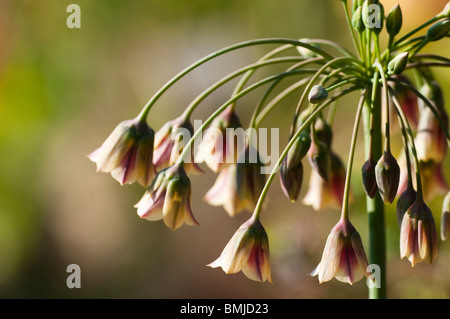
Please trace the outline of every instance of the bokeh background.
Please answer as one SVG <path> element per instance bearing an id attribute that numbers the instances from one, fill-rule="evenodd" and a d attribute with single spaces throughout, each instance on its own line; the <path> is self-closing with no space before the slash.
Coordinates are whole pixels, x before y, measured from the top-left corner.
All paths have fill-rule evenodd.
<path id="1" fill-rule="evenodd" d="M 272 275 L 274 284 L 253 282 L 240 273 L 232 275 L 204 266 L 216 258 L 238 227 L 249 217 L 249 212 L 230 218 L 222 208 L 209 206 L 201 200 L 216 178 L 211 172 L 192 178 L 193 190 L 192 209 L 201 226 L 193 227 L 185 226 L 174 232 L 159 222 L 154 223 L 139 219 L 133 206 L 143 194 L 143 189 L 136 185 L 121 186 L 107 174 L 95 173 L 95 166 L 85 155 L 98 147 L 119 121 L 135 117 L 153 93 L 181 69 L 207 54 L 236 42 L 265 37 L 327 38 L 352 47 L 339 1 L 283 0 L 166 0 L 162 1 L 82 0 L 0 0 L 0 298 L 363 298 L 367 296 L 365 279 L 351 286 L 335 280 L 319 285 L 317 278 L 307 275 L 319 262 L 327 235 L 339 218 L 339 212 L 332 209 L 316 212 L 300 203 L 291 204 L 280 191 L 278 179 L 274 182 L 262 219 L 270 238 Z M 395 205 L 390 205 L 386 213 L 388 244 L 388 296 L 392 298 L 450 298 L 450 242 L 440 242 L 440 258 L 432 265 L 421 263 L 412 268 L 407 260 L 400 260 Z M 166 121 L 178 116 L 197 94 L 224 75 L 255 60 L 274 46 L 263 46 L 229 54 L 201 67 L 167 92 L 150 112 L 149 123 L 156 131 Z M 410 30 L 442 10 L 447 0 L 405 0 L 401 1 L 382 1 L 387 11 L 396 3 L 400 3 L 404 14 L 404 30 Z M 334 127 L 334 148 L 346 163 L 351 126 L 347 115 L 355 110 L 356 96 L 351 96 L 339 104 Z M 358 155 L 353 182 L 352 220 L 367 246 L 367 221 L 364 210 L 365 202 L 358 172 L 364 158 Z M 286 101 L 263 126 L 280 128 L 281 140 L 286 139 L 296 100 Z M 194 114 L 194 118 L 203 119 L 229 96 L 232 86 L 227 86 L 203 102 Z M 68 29 L 66 7 L 73 2 L 81 7 L 81 29 Z M 77 263 L 81 268 L 81 289 L 68 289 L 66 266 Z M 255 93 L 239 103 L 237 109 L 243 123 L 248 123 L 252 108 L 258 100 Z M 436 76 L 445 88 L 446 100 L 450 101 L 450 83 L 448 70 L 438 70 Z M 450 41 L 446 40 L 425 49 L 448 57 Z M 429 203 L 439 227 L 442 195 Z M 309 184 L 307 170 L 301 197 Z M 450 182 L 448 155 L 445 175 Z"/>

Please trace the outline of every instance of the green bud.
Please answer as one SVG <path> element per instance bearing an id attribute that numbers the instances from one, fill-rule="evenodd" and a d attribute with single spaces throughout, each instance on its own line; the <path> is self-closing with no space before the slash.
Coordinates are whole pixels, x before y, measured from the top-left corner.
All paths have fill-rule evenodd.
<path id="1" fill-rule="evenodd" d="M 310 147 L 311 143 L 311 138 L 308 132 L 305 131 L 304 130 L 296 140 L 294 144 L 290 149 L 286 157 L 287 167 L 290 168 L 297 166 L 298 164 L 304 157 L 307 153 Z"/>
<path id="2" fill-rule="evenodd" d="M 439 40 L 446 36 L 449 33 L 450 29 L 450 19 L 446 19 L 439 21 L 432 25 L 428 30 L 426 34 L 426 40 L 431 42 Z"/>
<path id="3" fill-rule="evenodd" d="M 354 13 L 357 9 L 357 8 L 362 6 L 363 4 L 363 0 L 353 0 L 352 7 L 352 12 Z"/>
<path id="4" fill-rule="evenodd" d="M 406 66 L 408 61 L 408 52 L 404 52 L 399 54 L 390 61 L 388 65 L 388 73 L 398 75 L 402 73 Z"/>
<path id="5" fill-rule="evenodd" d="M 387 31 L 391 37 L 393 37 L 398 34 L 402 26 L 402 14 L 400 6 L 397 4 L 392 8 L 387 17 L 386 22 L 386 27 Z"/>
<path id="6" fill-rule="evenodd" d="M 319 85 L 315 85 L 310 91 L 308 98 L 310 103 L 315 104 L 319 103 L 323 101 L 328 97 L 328 93 L 326 89 L 323 87 Z"/>
<path id="7" fill-rule="evenodd" d="M 352 25 L 355 30 L 359 33 L 363 32 L 365 28 L 365 26 L 362 19 L 362 6 L 359 6 L 354 12 L 352 18 Z"/>

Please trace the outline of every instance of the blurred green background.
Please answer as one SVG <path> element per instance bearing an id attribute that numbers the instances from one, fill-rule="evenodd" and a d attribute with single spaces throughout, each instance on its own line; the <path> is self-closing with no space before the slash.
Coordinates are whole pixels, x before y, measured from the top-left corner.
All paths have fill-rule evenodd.
<path id="1" fill-rule="evenodd" d="M 135 117 L 153 93 L 181 69 L 207 54 L 236 42 L 265 37 L 326 38 L 352 47 L 339 1 L 285 0 L 166 0 L 162 1 L 84 0 L 0 0 L 0 298 L 366 298 L 365 279 L 350 287 L 335 280 L 319 285 L 318 280 L 307 275 L 319 262 L 327 235 L 338 219 L 339 211 L 327 210 L 318 213 L 300 203 L 291 204 L 280 191 L 278 177 L 272 187 L 262 221 L 269 233 L 273 284 L 253 282 L 242 274 L 226 275 L 220 270 L 204 266 L 217 257 L 240 224 L 250 216 L 246 212 L 230 219 L 223 209 L 206 205 L 201 198 L 213 184 L 215 176 L 205 168 L 207 174 L 193 177 L 193 211 L 201 226 L 185 227 L 173 232 L 162 224 L 139 219 L 133 206 L 143 194 L 143 189 L 136 185 L 121 186 L 108 175 L 95 173 L 95 166 L 85 155 L 98 147 L 119 121 Z M 407 260 L 400 260 L 395 205 L 390 205 L 387 212 L 388 258 L 388 296 L 392 298 L 450 298 L 450 242 L 440 242 L 440 258 L 432 265 L 421 263 L 412 268 Z M 265 46 L 232 53 L 200 68 L 172 88 L 153 108 L 148 122 L 156 131 L 166 121 L 179 115 L 197 94 L 224 75 L 256 59 L 273 47 Z M 387 11 L 397 2 L 401 4 L 404 15 L 404 30 L 410 30 L 442 10 L 447 0 L 405 0 L 399 1 L 382 1 Z M 346 163 L 351 126 L 345 110 L 354 110 L 356 99 L 353 95 L 340 104 L 334 127 L 334 148 Z M 366 245 L 367 241 L 367 223 L 358 171 L 363 159 L 359 154 L 354 176 L 354 200 L 350 214 Z M 264 125 L 281 127 L 281 139 L 286 139 L 295 104 L 294 100 L 278 109 Z M 202 103 L 193 116 L 203 119 L 230 95 L 230 85 Z M 81 29 L 68 29 L 66 7 L 73 2 L 81 7 Z M 66 266 L 77 263 L 81 268 L 81 289 L 68 289 Z M 247 123 L 258 96 L 253 94 L 238 105 L 242 123 Z M 448 70 L 440 70 L 435 73 L 445 90 L 446 98 L 450 102 L 450 83 Z M 445 40 L 424 50 L 449 56 L 449 41 Z M 430 203 L 439 224 L 442 195 Z M 302 194 L 306 191 L 309 176 L 306 172 Z M 450 181 L 448 155 L 445 176 Z"/>

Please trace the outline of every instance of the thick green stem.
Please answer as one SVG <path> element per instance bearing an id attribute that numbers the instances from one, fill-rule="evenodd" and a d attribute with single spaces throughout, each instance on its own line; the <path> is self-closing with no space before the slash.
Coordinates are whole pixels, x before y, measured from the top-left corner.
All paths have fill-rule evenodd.
<path id="1" fill-rule="evenodd" d="M 367 196 L 366 201 L 368 217 L 369 241 L 369 264 L 378 266 L 380 271 L 377 283 L 369 288 L 369 299 L 382 299 L 386 298 L 386 246 L 385 233 L 384 204 L 378 192 L 373 199 Z M 374 87 L 375 92 L 372 96 L 368 95 L 365 102 L 364 109 L 365 149 L 367 159 L 371 154 L 376 160 L 381 157 L 383 148 L 381 128 L 381 89 L 376 85 Z M 371 131 L 371 119 L 373 126 Z"/>

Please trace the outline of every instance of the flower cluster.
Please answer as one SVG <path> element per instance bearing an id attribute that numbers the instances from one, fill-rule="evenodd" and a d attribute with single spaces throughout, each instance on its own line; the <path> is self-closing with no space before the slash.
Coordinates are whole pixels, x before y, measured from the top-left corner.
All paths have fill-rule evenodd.
<path id="1" fill-rule="evenodd" d="M 250 279 L 263 282 L 272 280 L 269 256 L 269 239 L 260 219 L 263 204 L 275 175 L 279 172 L 282 191 L 291 202 L 297 202 L 302 190 L 305 157 L 310 167 L 309 186 L 301 202 L 317 211 L 328 207 L 341 209 L 341 217 L 328 236 L 320 263 L 311 273 L 322 282 L 334 279 L 352 284 L 365 276 L 370 277 L 369 264 L 360 235 L 349 219 L 350 183 L 360 119 L 364 119 L 365 161 L 361 168 L 362 184 L 369 207 L 376 207 L 369 220 L 370 248 L 384 254 L 384 206 L 395 202 L 400 230 L 400 256 L 409 260 L 413 266 L 420 261 L 431 263 L 438 257 L 438 238 L 433 214 L 426 202 L 437 196 L 447 193 L 443 204 L 441 224 L 441 240 L 447 240 L 450 232 L 450 192 L 444 177 L 444 161 L 450 143 L 449 122 L 441 87 L 431 71 L 433 67 L 450 66 L 450 59 L 420 52 L 427 44 L 450 36 L 450 3 L 436 16 L 402 37 L 398 37 L 403 19 L 400 6 L 395 6 L 385 17 L 383 5 L 377 0 L 355 0 L 350 9 L 346 0 L 341 0 L 355 47 L 355 54 L 329 40 L 272 38 L 242 42 L 217 51 L 196 62 L 178 74 L 153 96 L 136 119 L 121 122 L 102 145 L 88 157 L 97 164 L 98 171 L 111 173 L 122 185 L 137 182 L 147 189 L 136 206 L 139 217 L 152 221 L 161 220 L 173 231 L 184 225 L 199 225 L 191 210 L 191 174 L 203 172 L 199 164 L 204 162 L 218 177 L 203 199 L 212 206 L 221 206 L 232 217 L 243 211 L 253 212 L 251 216 L 235 233 L 218 259 L 207 266 L 220 267 L 227 273 L 243 272 Z M 210 60 L 228 52 L 250 46 L 281 44 L 256 62 L 232 72 L 201 93 L 186 109 L 182 115 L 168 122 L 155 134 L 146 121 L 149 111 L 163 92 L 189 72 Z M 254 132 L 271 111 L 287 96 L 303 87 L 303 91 L 294 114 L 288 141 L 269 175 L 265 176 L 261 148 L 256 146 Z M 334 148 L 332 127 L 335 111 L 350 112 L 345 106 L 336 104 L 340 98 L 354 91 L 361 92 L 357 108 L 347 168 Z M 190 120 L 191 114 L 205 97 L 223 85 L 244 73 L 229 100 L 214 111 L 195 132 Z M 249 126 L 249 134 L 240 137 L 235 131 L 244 129 L 235 109 L 240 98 L 266 84 L 271 84 L 254 110 Z M 246 86 L 257 69 L 283 63 L 291 63 L 287 69 Z M 268 101 L 273 89 L 286 77 L 297 78 L 296 82 Z M 390 143 L 395 133 L 403 143 L 403 149 L 397 159 Z M 380 47 L 379 36 L 384 27 L 390 41 L 383 52 Z M 294 56 L 275 57 L 293 48 Z M 344 55 L 337 56 L 327 51 L 327 46 L 332 48 Z M 193 143 L 201 137 L 197 153 Z M 426 28 L 424 36 L 411 37 Z"/>

